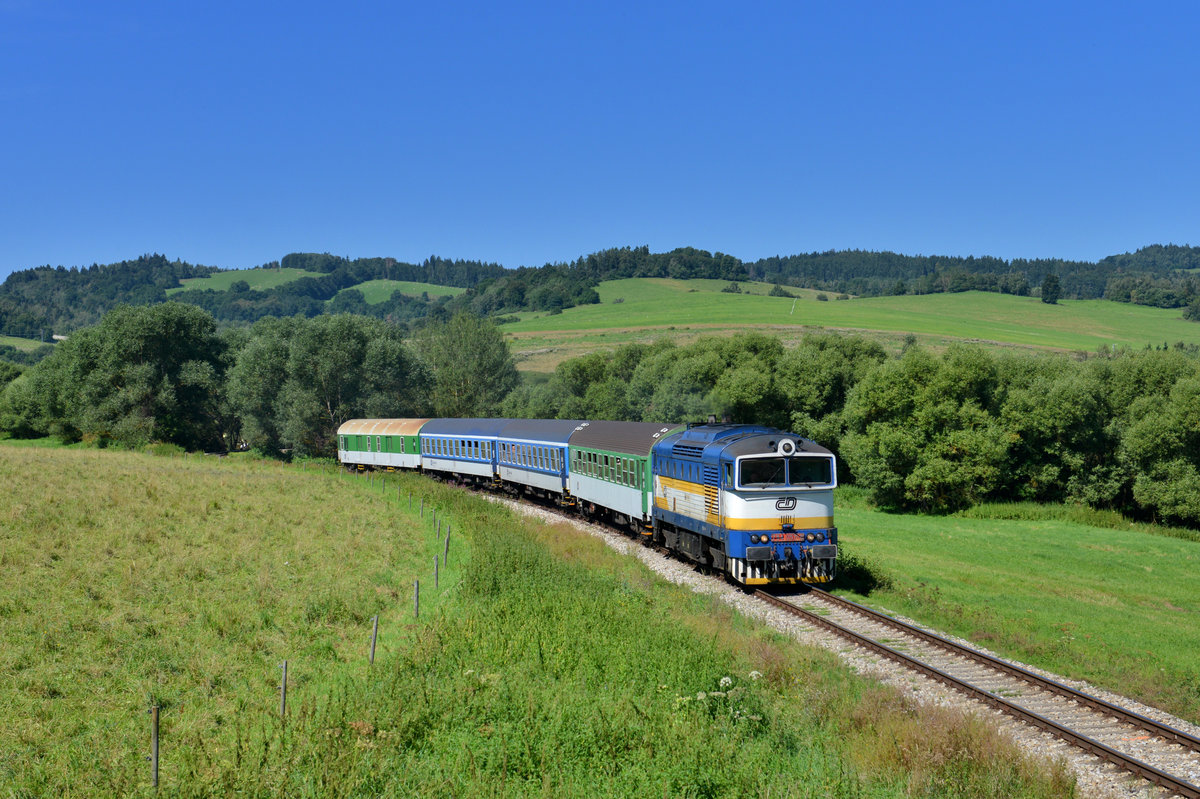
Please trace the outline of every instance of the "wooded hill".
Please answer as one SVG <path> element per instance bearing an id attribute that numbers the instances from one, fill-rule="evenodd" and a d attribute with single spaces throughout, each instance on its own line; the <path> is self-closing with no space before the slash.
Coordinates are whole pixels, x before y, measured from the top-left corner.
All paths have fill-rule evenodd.
<path id="1" fill-rule="evenodd" d="M 169 298 L 205 308 L 221 324 L 245 324 L 269 316 L 315 316 L 328 312 L 354 312 L 403 324 L 430 317 L 441 319 L 462 308 L 487 317 L 530 310 L 554 312 L 599 300 L 594 287 L 604 280 L 637 277 L 703 278 L 734 281 L 752 280 L 859 296 L 938 293 L 977 290 L 1036 296 L 1048 277 L 1058 281 L 1062 299 L 1105 299 L 1166 308 L 1184 308 L 1186 317 L 1200 320 L 1200 247 L 1154 245 L 1096 262 L 944 256 L 918 256 L 851 250 L 771 257 L 748 263 L 730 255 L 687 247 L 654 254 L 646 247 L 608 249 L 565 263 L 507 269 L 498 264 L 431 257 L 418 265 L 389 258 L 347 258 L 328 254 L 294 253 L 263 267 L 303 270 L 310 275 L 270 288 L 253 288 L 248 281 L 235 281 L 229 290 L 184 288 Z M 192 264 L 155 254 L 113 264 L 66 268 L 44 266 L 13 273 L 0 287 L 0 334 L 44 339 L 97 323 L 104 313 L 120 304 L 144 305 L 167 301 L 167 290 L 181 288 L 183 280 L 206 277 L 227 270 Z M 380 279 L 434 284 L 468 289 L 456 297 L 413 297 L 397 291 L 385 302 L 370 304 L 354 286 Z"/>

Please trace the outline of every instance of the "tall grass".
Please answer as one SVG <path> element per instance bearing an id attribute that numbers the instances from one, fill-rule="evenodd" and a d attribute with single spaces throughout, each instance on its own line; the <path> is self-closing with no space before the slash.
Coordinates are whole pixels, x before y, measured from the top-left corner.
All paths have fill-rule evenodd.
<path id="1" fill-rule="evenodd" d="M 163 707 L 163 796 L 388 796 L 1067 796 L 1072 788 L 1061 769 L 1033 766 L 976 721 L 918 708 L 840 668 L 830 653 L 806 650 L 741 618 L 716 601 L 663 583 L 641 566 L 563 525 L 531 525 L 502 508 L 410 474 L 378 479 L 232 459 L 158 457 L 138 453 L 0 447 L 0 475 L 13 489 L 1 505 L 0 679 L 13 688 L 0 708 L 0 781 L 12 796 L 149 796 L 147 706 Z M 432 555 L 441 552 L 432 513 L 452 528 L 450 567 L 432 591 Z M 287 723 L 278 719 L 279 662 L 287 658 L 291 681 Z M 374 668 L 365 663 L 371 616 L 381 618 L 381 643 Z M 421 616 L 412 618 L 411 579 L 423 580 Z"/>

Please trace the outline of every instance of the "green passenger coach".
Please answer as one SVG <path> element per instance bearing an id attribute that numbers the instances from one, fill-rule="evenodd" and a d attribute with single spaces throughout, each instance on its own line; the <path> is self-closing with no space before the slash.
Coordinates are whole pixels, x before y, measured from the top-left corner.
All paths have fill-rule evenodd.
<path id="1" fill-rule="evenodd" d="M 344 463 L 355 463 L 369 466 L 416 469 L 421 466 L 420 455 L 419 432 L 429 419 L 358 419 L 345 422 L 338 430 L 338 445 L 339 459 Z"/>

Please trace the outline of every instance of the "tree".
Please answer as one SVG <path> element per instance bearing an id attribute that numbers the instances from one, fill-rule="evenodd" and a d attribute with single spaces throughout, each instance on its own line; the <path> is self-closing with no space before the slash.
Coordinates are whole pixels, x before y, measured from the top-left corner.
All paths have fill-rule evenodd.
<path id="1" fill-rule="evenodd" d="M 521 382 L 514 360 L 499 328 L 494 323 L 461 310 L 446 321 L 431 324 L 423 330 L 418 343 L 419 351 L 431 370 L 433 379 L 432 402 L 436 415 L 448 417 L 485 416 L 496 413 L 506 395 Z"/>
<path id="2" fill-rule="evenodd" d="M 224 367 L 224 342 L 216 335 L 214 319 L 202 309 L 174 302 L 153 306 L 121 306 L 106 314 L 98 326 L 77 332 L 31 370 L 10 411 L 18 414 L 22 431 L 54 434 L 68 441 L 85 435 L 134 447 L 161 440 L 190 449 L 221 449 L 224 445 L 222 434 L 226 428 L 221 401 Z"/>
<path id="3" fill-rule="evenodd" d="M 427 411 L 426 397 L 430 381 L 426 368 L 404 345 L 400 329 L 374 318 L 341 314 L 305 320 L 264 320 L 252 327 L 252 337 L 239 354 L 230 376 L 230 396 L 243 420 L 243 437 L 250 446 L 275 455 L 289 449 L 297 455 L 334 455 L 337 429 L 343 422 L 356 417 L 412 416 Z"/>
<path id="4" fill-rule="evenodd" d="M 1053 273 L 1048 273 L 1043 280 L 1041 295 L 1042 302 L 1049 304 L 1057 304 L 1061 294 L 1061 287 L 1059 279 L 1057 275 Z"/>

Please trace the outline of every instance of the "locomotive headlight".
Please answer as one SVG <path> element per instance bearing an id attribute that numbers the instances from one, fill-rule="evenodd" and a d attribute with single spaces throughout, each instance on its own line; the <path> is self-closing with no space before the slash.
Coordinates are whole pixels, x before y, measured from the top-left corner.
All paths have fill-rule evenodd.
<path id="1" fill-rule="evenodd" d="M 816 535 L 812 532 L 806 533 L 806 541 L 810 543 L 814 542 L 816 539 Z"/>
<path id="2" fill-rule="evenodd" d="M 820 543 L 826 541 L 826 535 L 824 531 L 818 531 L 816 534 L 816 541 Z"/>

